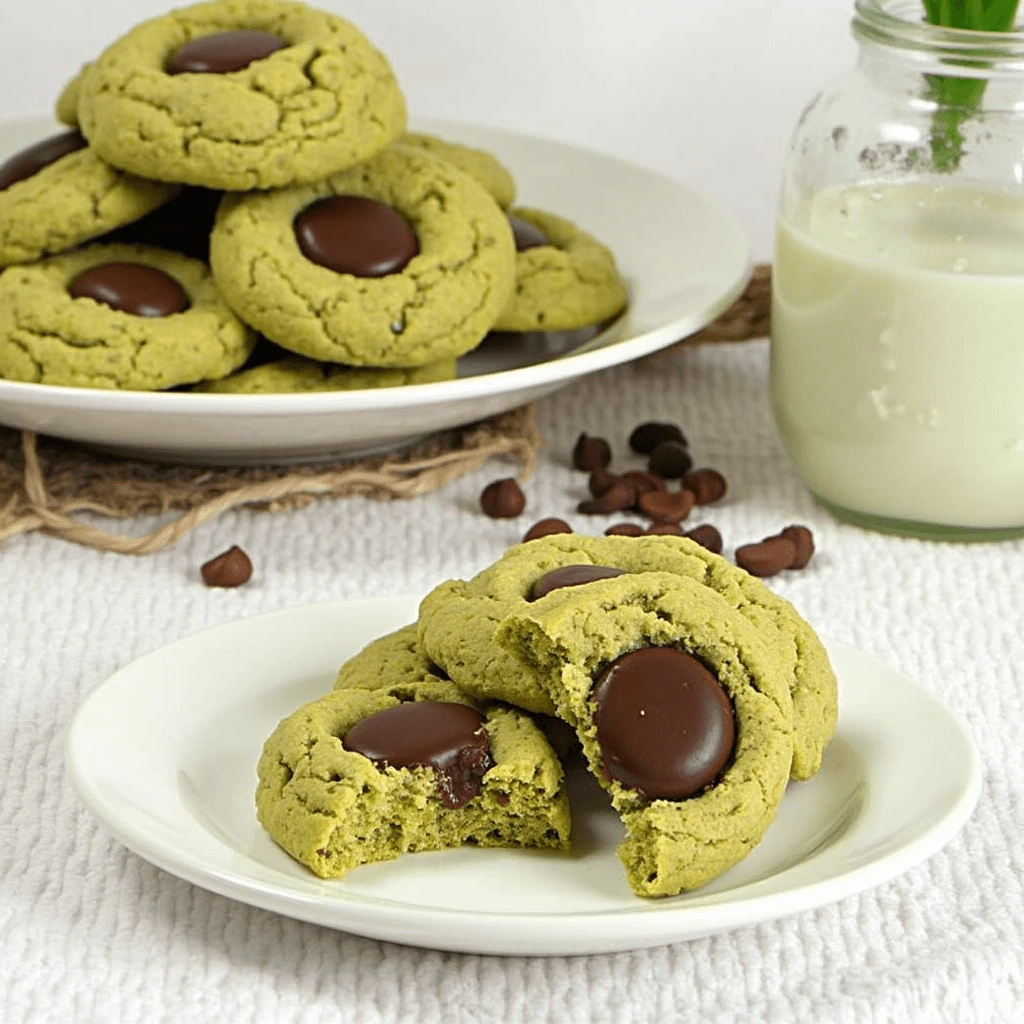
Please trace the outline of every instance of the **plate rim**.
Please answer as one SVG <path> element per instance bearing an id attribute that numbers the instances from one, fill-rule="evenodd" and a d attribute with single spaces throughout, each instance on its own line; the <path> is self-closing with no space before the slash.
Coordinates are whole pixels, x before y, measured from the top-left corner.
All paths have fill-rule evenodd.
<path id="1" fill-rule="evenodd" d="M 697 896 L 680 905 L 665 901 L 643 901 L 632 907 L 576 912 L 481 911 L 420 905 L 344 891 L 327 898 L 288 889 L 208 863 L 192 851 L 181 851 L 125 821 L 80 764 L 77 754 L 89 709 L 107 698 L 108 688 L 123 686 L 142 663 L 165 654 L 166 650 L 237 626 L 303 614 L 312 608 L 342 613 L 353 605 L 416 609 L 420 596 L 408 594 L 308 603 L 245 616 L 191 632 L 132 659 L 95 686 L 79 703 L 64 737 L 64 765 L 81 802 L 118 843 L 157 868 L 214 893 L 293 918 L 363 936 L 430 948 L 490 955 L 496 952 L 475 942 L 425 941 L 405 935 L 412 917 L 416 933 L 481 919 L 496 926 L 510 940 L 522 932 L 543 928 L 548 942 L 562 943 L 555 948 L 527 952 L 513 941 L 516 951 L 498 950 L 495 955 L 549 956 L 574 954 L 566 946 L 578 947 L 579 922 L 618 924 L 618 941 L 594 952 L 640 948 L 697 938 L 736 927 L 757 924 L 824 906 L 887 882 L 932 856 L 958 833 L 973 812 L 981 792 L 982 774 L 979 752 L 965 721 L 910 675 L 870 653 L 837 640 L 824 640 L 830 653 L 844 651 L 884 666 L 915 698 L 929 702 L 958 733 L 967 757 L 967 769 L 954 802 L 945 814 L 929 822 L 908 841 L 849 870 L 777 891 L 745 897 L 738 895 L 758 881 L 728 891 L 733 898 L 718 903 L 719 894 L 709 894 L 705 903 Z M 666 914 L 676 928 L 665 927 Z M 494 927 L 482 939 L 493 940 Z M 223 841 L 208 831 L 211 841 Z"/>
<path id="2" fill-rule="evenodd" d="M 252 395 L 229 395 L 210 393 L 124 391 L 0 380 L 0 403 L 7 401 L 59 408 L 86 408 L 112 414 L 125 413 L 160 416 L 172 413 L 192 417 L 267 417 L 346 412 L 378 412 L 484 398 L 545 386 L 554 386 L 650 355 L 698 331 L 719 316 L 743 293 L 753 274 L 752 246 L 736 215 L 718 201 L 664 173 L 600 150 L 514 129 L 449 119 L 413 118 L 410 127 L 440 130 L 476 129 L 555 146 L 640 171 L 687 194 L 691 200 L 712 211 L 728 227 L 745 252 L 742 270 L 730 290 L 695 312 L 639 335 L 620 339 L 594 349 L 562 355 L 536 364 L 448 381 L 346 392 Z M 0 119 L 0 131 L 6 126 L 57 125 L 51 116 Z"/>

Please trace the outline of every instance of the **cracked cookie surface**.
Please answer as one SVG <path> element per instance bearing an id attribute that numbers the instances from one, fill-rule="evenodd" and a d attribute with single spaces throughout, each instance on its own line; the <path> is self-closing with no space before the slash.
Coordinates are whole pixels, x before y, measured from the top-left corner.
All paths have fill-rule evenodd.
<path id="1" fill-rule="evenodd" d="M 90 149 L 84 148 L 67 154 L 28 177 L 0 191 L 0 267 L 33 262 L 43 257 L 59 253 L 135 221 L 173 199 L 180 192 L 179 186 L 144 180 L 108 165 Z"/>
<path id="2" fill-rule="evenodd" d="M 282 848 L 323 878 L 338 878 L 361 864 L 395 859 L 398 855 L 463 845 L 564 849 L 568 846 L 570 819 L 561 766 L 539 729 L 524 715 L 513 709 L 476 705 L 452 683 L 431 677 L 417 681 L 405 676 L 372 689 L 344 686 L 305 706 L 281 722 L 265 744 L 258 766 L 257 809 L 260 822 Z M 482 777 L 479 794 L 455 809 L 442 803 L 435 771 L 428 767 L 380 767 L 364 755 L 345 748 L 344 736 L 360 721 L 408 701 L 438 701 L 470 705 L 484 715 L 492 765 Z M 367 650 L 370 660 L 377 661 L 373 644 Z"/>
<path id="3" fill-rule="evenodd" d="M 487 151 L 447 141 L 427 133 L 407 133 L 398 140 L 399 144 L 421 149 L 451 163 L 471 176 L 491 195 L 502 209 L 508 209 L 515 200 L 516 186 L 510 171 L 495 157 Z"/>
<path id="4" fill-rule="evenodd" d="M 235 191 L 272 188 L 314 181 L 365 160 L 390 143 L 405 129 L 405 102 L 387 60 L 356 27 L 341 18 L 289 0 L 216 0 L 177 10 L 139 25 L 101 54 L 82 81 L 77 113 L 84 134 L 107 161 L 146 177 Z M 203 36 L 236 30 L 254 30 L 278 36 L 287 46 L 235 72 L 167 74 L 167 62 L 182 45 Z"/>
<path id="5" fill-rule="evenodd" d="M 561 717 L 576 729 L 593 775 L 610 795 L 628 833 L 618 852 L 634 891 L 641 896 L 666 896 L 698 888 L 734 865 L 755 847 L 772 821 L 788 781 L 792 754 L 792 705 L 786 678 L 760 632 L 722 597 L 694 579 L 660 571 L 622 576 L 555 590 L 502 621 L 495 639 L 517 662 L 530 665 L 553 700 Z M 724 770 L 702 791 L 683 799 L 650 799 L 609 775 L 599 743 L 592 692 L 599 671 L 622 655 L 647 647 L 680 649 L 700 660 L 725 690 L 735 715 L 735 742 Z"/>
<path id="6" fill-rule="evenodd" d="M 592 537 L 564 534 L 546 537 L 513 547 L 496 563 L 469 581 L 453 580 L 441 584 L 425 598 L 420 607 L 420 639 L 424 653 L 471 694 L 508 701 L 531 710 L 552 713 L 556 710 L 536 669 L 493 641 L 496 628 L 510 614 L 521 614 L 531 606 L 528 598 L 535 582 L 551 570 L 567 565 L 602 565 L 633 573 L 666 572 L 689 577 L 717 593 L 763 634 L 791 689 L 794 723 L 792 777 L 806 780 L 819 769 L 824 748 L 834 732 L 837 714 L 837 683 L 825 650 L 811 626 L 785 601 L 759 580 L 688 539 L 670 536 L 630 537 Z"/>
<path id="7" fill-rule="evenodd" d="M 573 330 L 602 322 L 620 313 L 627 304 L 626 286 L 619 275 L 612 252 L 594 237 L 564 218 L 537 209 L 515 208 L 509 214 L 540 230 L 549 242 L 517 253 L 515 286 L 511 298 L 495 324 L 495 330 L 512 332 Z"/>
<path id="8" fill-rule="evenodd" d="M 0 273 L 0 376 L 11 380 L 78 387 L 136 390 L 157 390 L 228 374 L 245 361 L 254 346 L 254 335 L 222 301 L 208 268 L 203 263 L 176 252 L 137 245 L 98 245 L 57 256 L 30 266 L 14 266 Z M 138 263 L 164 271 L 182 286 L 190 304 L 184 312 L 160 317 L 135 316 L 88 298 L 72 298 L 67 285 L 86 270 L 117 262 Z"/>
<path id="9" fill-rule="evenodd" d="M 514 270 L 514 243 L 508 221 L 493 199 L 467 174 L 427 153 L 395 145 L 364 164 L 315 184 L 269 193 L 224 197 L 211 240 L 211 265 L 224 296 L 243 319 L 281 347 L 313 359 L 356 366 L 415 367 L 458 356 L 475 347 L 489 331 L 511 292 Z M 309 261 L 300 249 L 293 224 L 297 215 L 317 199 L 345 195 L 369 198 L 399 212 L 416 235 L 419 251 L 400 272 L 374 278 L 339 273 Z"/>

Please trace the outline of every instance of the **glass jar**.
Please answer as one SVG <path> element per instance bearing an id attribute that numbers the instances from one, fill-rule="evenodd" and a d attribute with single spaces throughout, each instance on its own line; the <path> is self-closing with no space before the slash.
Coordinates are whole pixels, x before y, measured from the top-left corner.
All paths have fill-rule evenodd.
<path id="1" fill-rule="evenodd" d="M 771 389 L 776 422 L 787 448 L 818 501 L 838 518 L 871 528 L 937 539 L 1001 539 L 1024 535 L 1024 32 L 988 33 L 939 28 L 926 23 L 918 0 L 857 0 L 852 29 L 860 47 L 857 67 L 824 89 L 806 108 L 795 131 L 784 170 L 773 280 Z"/>

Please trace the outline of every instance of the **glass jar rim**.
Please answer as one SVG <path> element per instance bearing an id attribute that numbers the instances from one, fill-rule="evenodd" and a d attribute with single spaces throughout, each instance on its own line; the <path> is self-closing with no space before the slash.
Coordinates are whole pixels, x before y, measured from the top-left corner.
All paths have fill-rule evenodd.
<path id="1" fill-rule="evenodd" d="M 924 8 L 920 0 L 855 0 L 855 13 L 852 24 L 854 34 L 859 40 L 877 43 L 903 50 L 915 51 L 948 64 L 977 67 L 979 62 L 1001 64 L 1024 61 L 1024 26 L 1016 25 L 1013 31 L 1001 32 L 964 29 L 933 25 L 923 18 Z"/>

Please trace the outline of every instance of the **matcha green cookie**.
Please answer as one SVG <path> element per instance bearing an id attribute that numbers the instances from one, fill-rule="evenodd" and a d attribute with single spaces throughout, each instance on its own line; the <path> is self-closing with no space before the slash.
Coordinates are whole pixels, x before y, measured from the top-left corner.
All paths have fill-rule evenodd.
<path id="1" fill-rule="evenodd" d="M 225 375 L 244 362 L 254 345 L 254 336 L 221 300 L 207 266 L 179 253 L 142 245 L 92 245 L 32 265 L 11 267 L 0 273 L 0 376 L 12 380 L 79 387 L 155 390 Z M 124 301 L 120 309 L 89 295 L 120 296 Z"/>
<path id="2" fill-rule="evenodd" d="M 510 300 L 495 324 L 495 330 L 516 332 L 573 330 L 602 322 L 620 313 L 628 301 L 625 285 L 616 268 L 614 257 L 608 248 L 568 220 L 536 209 L 516 208 L 510 214 L 514 226 L 525 227 L 517 232 L 516 284 Z"/>
<path id="3" fill-rule="evenodd" d="M 415 369 L 358 369 L 332 364 L 323 364 L 296 355 L 248 369 L 244 368 L 222 379 L 196 385 L 193 390 L 211 393 L 254 394 L 293 393 L 361 390 L 407 386 L 449 380 L 455 377 L 456 367 L 454 359 L 443 360 Z"/>
<path id="4" fill-rule="evenodd" d="M 172 199 L 179 191 L 178 186 L 146 181 L 107 165 L 73 132 L 43 141 L 15 156 L 12 161 L 24 157 L 33 166 L 46 159 L 45 146 L 56 145 L 70 151 L 4 188 L 0 182 L 0 267 L 32 262 L 46 256 L 61 252 L 136 220 Z M 30 149 L 39 153 L 39 158 L 32 161 Z"/>
<path id="5" fill-rule="evenodd" d="M 393 859 L 402 854 L 465 845 L 563 849 L 568 845 L 570 821 L 561 767 L 543 736 L 528 717 L 510 708 L 473 706 L 453 683 L 428 678 L 376 689 L 342 688 L 308 704 L 280 723 L 266 743 L 259 762 L 256 801 L 259 821 L 282 848 L 323 878 L 339 878 L 358 865 Z M 439 735 L 453 714 L 469 721 L 456 741 Z M 421 748 L 419 766 L 396 767 L 394 762 L 409 761 L 409 746 Z M 441 755 L 430 760 L 434 746 Z"/>
<path id="6" fill-rule="evenodd" d="M 486 151 L 447 141 L 431 135 L 422 133 L 407 133 L 398 140 L 399 144 L 421 149 L 451 163 L 471 176 L 491 195 L 502 209 L 508 209 L 515 200 L 516 188 L 512 175 L 494 156 Z"/>
<path id="7" fill-rule="evenodd" d="M 78 104 L 81 92 L 81 88 L 84 77 L 91 65 L 86 63 L 75 76 L 66 83 L 56 101 L 55 112 L 57 119 L 62 123 L 70 127 L 78 127 Z"/>
<path id="8" fill-rule="evenodd" d="M 774 817 L 788 780 L 792 755 L 792 709 L 787 681 L 760 631 L 720 596 L 694 579 L 660 571 L 620 576 L 554 590 L 502 621 L 495 640 L 518 663 L 529 665 L 564 719 L 576 728 L 593 775 L 610 793 L 628 833 L 618 852 L 635 893 L 644 896 L 664 896 L 698 888 L 736 864 L 756 846 Z M 641 666 L 630 674 L 629 663 Z"/>
<path id="9" fill-rule="evenodd" d="M 278 345 L 309 358 L 353 366 L 416 367 L 462 355 L 482 341 L 508 299 L 514 272 L 514 246 L 508 222 L 491 197 L 472 179 L 448 163 L 415 149 L 393 146 L 365 164 L 314 185 L 243 196 L 224 197 L 211 240 L 211 264 L 220 289 L 239 316 Z M 381 244 L 391 247 L 378 259 Z"/>
<path id="10" fill-rule="evenodd" d="M 530 608 L 529 597 L 534 583 L 552 569 L 572 565 L 604 565 L 632 573 L 669 572 L 694 579 L 717 593 L 762 632 L 791 686 L 794 721 L 793 778 L 806 780 L 818 770 L 824 749 L 834 732 L 837 712 L 837 685 L 826 652 L 810 625 L 785 601 L 752 576 L 692 541 L 673 536 L 627 537 L 588 537 L 564 533 L 518 545 L 472 580 L 444 582 L 425 598 L 420 609 L 420 638 L 424 652 L 465 690 L 482 698 L 502 699 L 530 710 L 552 713 L 555 709 L 544 685 L 534 670 L 494 643 L 494 632 L 502 619 Z"/>
<path id="11" fill-rule="evenodd" d="M 377 689 L 388 686 L 400 697 L 411 687 L 425 681 L 430 682 L 447 681 L 445 674 L 422 654 L 418 642 L 417 624 L 411 624 L 372 642 L 342 666 L 333 688 Z"/>
<path id="12" fill-rule="evenodd" d="M 114 165 L 146 177 L 227 190 L 267 189 L 316 180 L 368 159 L 403 132 L 405 125 L 405 103 L 389 64 L 358 29 L 341 18 L 290 0 L 218 0 L 183 8 L 141 24 L 102 53 L 82 81 L 77 113 L 83 132 L 97 152 Z"/>

